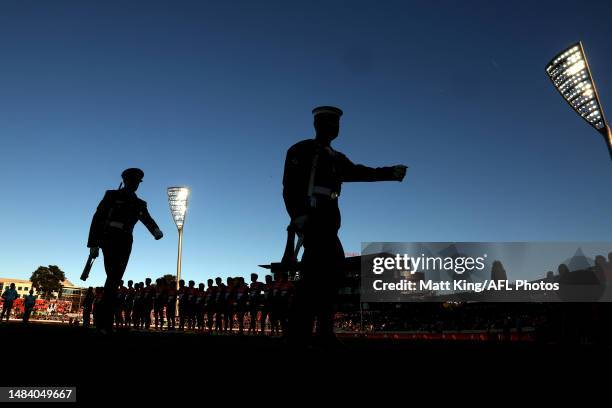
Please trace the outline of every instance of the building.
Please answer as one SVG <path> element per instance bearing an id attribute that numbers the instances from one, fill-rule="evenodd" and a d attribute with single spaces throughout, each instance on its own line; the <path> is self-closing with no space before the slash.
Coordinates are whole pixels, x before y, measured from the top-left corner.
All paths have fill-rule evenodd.
<path id="1" fill-rule="evenodd" d="M 59 294 L 55 294 L 59 300 L 71 301 L 71 313 L 78 313 L 87 292 L 87 288 L 79 287 L 73 284 L 69 280 L 65 280 L 62 284 L 62 288 Z"/>
<path id="2" fill-rule="evenodd" d="M 78 311 L 87 290 L 87 288 L 78 287 L 67 279 L 62 282 L 62 288 L 59 293 L 55 292 L 53 293 L 53 297 L 60 300 L 71 301 L 74 308 Z M 3 293 L 6 288 L 10 287 L 13 282 L 20 298 L 23 298 L 30 293 L 28 292 L 33 288 L 30 280 L 0 277 L 0 292 Z M 41 298 L 40 293 L 34 288 L 34 294 L 39 298 Z"/>
<path id="3" fill-rule="evenodd" d="M 20 298 L 22 298 L 29 294 L 30 289 L 32 289 L 32 283 L 28 280 L 9 278 L 0 277 L 0 292 L 4 292 L 13 283 L 15 284 L 15 288 Z M 34 292 L 37 296 L 38 293 L 35 288 Z"/>

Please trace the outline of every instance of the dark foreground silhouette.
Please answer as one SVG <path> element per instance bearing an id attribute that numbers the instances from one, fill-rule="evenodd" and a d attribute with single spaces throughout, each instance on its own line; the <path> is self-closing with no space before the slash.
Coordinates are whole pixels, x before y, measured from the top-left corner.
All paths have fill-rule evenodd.
<path id="1" fill-rule="evenodd" d="M 77 387 L 77 399 L 81 402 L 108 402 L 143 401 L 167 398 L 177 403 L 192 398 L 216 397 L 242 404 L 248 399 L 249 391 L 258 390 L 266 394 L 256 398 L 298 398 L 305 389 L 312 390 L 301 398 L 314 398 L 312 389 L 327 393 L 326 401 L 347 400 L 354 396 L 375 395 L 398 383 L 452 385 L 471 378 L 484 385 L 487 380 L 500 380 L 505 375 L 519 375 L 523 381 L 530 376 L 541 383 L 545 373 L 568 369 L 571 364 L 580 363 L 583 367 L 602 364 L 610 353 L 610 347 L 576 345 L 566 346 L 524 342 L 507 343 L 376 340 L 345 338 L 343 348 L 326 349 L 314 348 L 302 349 L 294 348 L 277 338 L 250 336 L 198 335 L 189 333 L 131 332 L 120 331 L 110 336 L 99 335 L 93 330 L 54 324 L 9 322 L 0 324 L 3 355 L 30 355 L 24 362 L 14 361 L 2 374 L 1 385 L 57 385 Z M 43 365 L 37 364 L 37 369 L 28 363 L 34 355 Z"/>
<path id="2" fill-rule="evenodd" d="M 288 334 L 294 341 L 305 343 L 310 341 L 314 325 L 318 338 L 326 338 L 330 342 L 334 342 L 333 323 L 333 306 L 337 298 L 345 256 L 338 234 L 341 224 L 340 210 L 338 201 L 343 182 L 403 181 L 407 167 L 402 165 L 375 168 L 353 163 L 348 157 L 332 148 L 331 143 L 339 134 L 342 110 L 332 106 L 319 106 L 312 111 L 315 137 L 298 142 L 289 148 L 286 155 L 283 178 L 283 197 L 287 212 L 291 220 L 287 229 L 289 233 L 282 264 L 289 266 L 296 261 L 299 245 L 303 244 L 304 252 L 301 262 L 300 279 L 296 284 L 294 308 L 288 320 Z M 295 235 L 300 236 L 297 250 L 292 248 Z"/>

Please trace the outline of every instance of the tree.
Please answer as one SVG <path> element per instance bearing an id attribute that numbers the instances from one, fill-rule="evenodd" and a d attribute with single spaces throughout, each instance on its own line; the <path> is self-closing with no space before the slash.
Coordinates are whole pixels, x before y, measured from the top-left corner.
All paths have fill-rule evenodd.
<path id="1" fill-rule="evenodd" d="M 40 266 L 32 274 L 30 281 L 32 282 L 32 286 L 38 290 L 42 295 L 43 298 L 48 300 L 53 297 L 53 292 L 60 292 L 62 287 L 62 282 L 66 279 L 65 274 L 57 265 L 49 265 L 48 267 Z"/>
<path id="2" fill-rule="evenodd" d="M 168 284 L 169 283 L 176 280 L 176 275 L 168 274 L 166 274 L 162 276 L 161 279 L 165 280 Z"/>

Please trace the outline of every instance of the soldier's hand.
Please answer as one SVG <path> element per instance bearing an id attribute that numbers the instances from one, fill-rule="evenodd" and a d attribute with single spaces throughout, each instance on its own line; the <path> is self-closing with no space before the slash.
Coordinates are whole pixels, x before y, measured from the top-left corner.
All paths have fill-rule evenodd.
<path id="1" fill-rule="evenodd" d="M 162 238 L 163 237 L 163 233 L 162 232 L 159 228 L 156 228 L 153 233 L 155 240 L 158 240 Z"/>
<path id="2" fill-rule="evenodd" d="M 393 175 L 396 180 L 402 182 L 406 174 L 407 168 L 407 166 L 403 165 L 397 165 L 393 166 Z"/>
<path id="3" fill-rule="evenodd" d="M 99 247 L 91 247 L 90 250 L 90 256 L 95 259 L 96 258 L 99 256 Z"/>

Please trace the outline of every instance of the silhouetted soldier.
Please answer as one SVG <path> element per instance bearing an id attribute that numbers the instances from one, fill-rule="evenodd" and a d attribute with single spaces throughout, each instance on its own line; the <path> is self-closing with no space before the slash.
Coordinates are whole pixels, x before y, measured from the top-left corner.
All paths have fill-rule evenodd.
<path id="1" fill-rule="evenodd" d="M 146 202 L 138 198 L 135 193 L 144 176 L 144 171 L 132 167 L 122 173 L 123 185 L 117 190 L 108 190 L 99 205 L 92 221 L 87 245 L 90 249 L 90 254 L 93 258 L 97 257 L 101 247 L 104 255 L 104 263 L 107 276 L 98 328 L 105 330 L 112 330 L 112 325 L 114 305 L 118 284 L 125 272 L 131 251 L 133 239 L 132 232 L 136 223 L 140 220 L 157 240 L 162 238 L 163 234 L 148 212 Z"/>
<path id="2" fill-rule="evenodd" d="M 224 303 L 226 287 L 223 283 L 221 276 L 214 279 L 217 286 L 215 305 L 215 328 L 217 332 L 221 332 L 223 329 L 223 323 Z"/>
<path id="3" fill-rule="evenodd" d="M 185 323 L 187 316 L 187 289 L 185 286 L 185 282 L 182 278 L 179 282 L 178 296 L 179 310 L 179 330 L 184 330 Z"/>
<path id="4" fill-rule="evenodd" d="M 247 304 L 248 300 L 249 288 L 245 281 L 243 277 L 235 277 L 234 305 L 236 316 L 238 323 L 238 334 L 241 335 L 243 334 L 244 326 L 244 316 L 247 310 Z"/>
<path id="5" fill-rule="evenodd" d="M 128 284 L 126 297 L 125 304 L 125 323 L 127 328 L 131 327 L 132 321 L 132 316 L 134 305 L 134 300 L 135 290 L 133 286 L 133 281 L 129 279 Z"/>
<path id="6" fill-rule="evenodd" d="M 187 325 L 188 329 L 193 330 L 195 326 L 195 304 L 197 296 L 197 289 L 195 286 L 195 281 L 190 280 L 188 284 L 187 293 L 186 309 L 187 319 Z"/>
<path id="7" fill-rule="evenodd" d="M 125 301 L 127 294 L 127 289 L 124 285 L 124 281 L 120 280 L 117 290 L 117 294 L 115 304 L 115 323 L 116 327 L 120 327 L 124 325 L 123 312 L 125 308 Z"/>
<path id="8" fill-rule="evenodd" d="M 262 311 L 260 321 L 261 331 L 260 334 L 265 335 L 266 323 L 269 317 L 270 325 L 272 328 L 272 317 L 273 303 L 274 283 L 271 275 L 265 275 L 265 284 L 263 285 L 262 304 Z"/>
<path id="9" fill-rule="evenodd" d="M 372 168 L 352 163 L 345 155 L 335 150 L 329 145 L 339 134 L 339 124 L 342 111 L 336 107 L 322 106 L 313 110 L 316 135 L 314 139 L 303 140 L 290 147 L 286 156 L 283 181 L 283 196 L 291 221 L 288 230 L 303 237 L 304 252 L 302 260 L 301 278 L 296 299 L 296 313 L 292 323 L 292 338 L 306 341 L 310 338 L 315 316 L 318 320 L 317 333 L 325 340 L 333 340 L 333 305 L 337 292 L 344 263 L 344 251 L 337 235 L 341 222 L 338 200 L 343 182 L 396 180 L 402 181 L 406 172 L 406 166 L 400 165 L 389 167 Z M 293 253 L 286 253 L 283 257 L 283 263 L 287 265 L 293 260 Z M 327 284 L 316 286 L 324 280 Z"/>
<path id="10" fill-rule="evenodd" d="M 250 322 L 248 330 L 248 333 L 256 334 L 257 330 L 257 322 L 258 314 L 262 307 L 262 298 L 263 284 L 258 281 L 258 275 L 255 273 L 251 273 L 251 281 L 249 291 L 249 296 L 248 307 L 250 315 Z"/>
<path id="11" fill-rule="evenodd" d="M 213 323 L 215 311 L 216 293 L 218 289 L 214 284 L 213 279 L 207 279 L 208 287 L 206 290 L 205 305 L 205 309 L 207 317 L 207 321 L 206 324 L 209 332 L 212 332 L 213 328 Z"/>
<path id="12" fill-rule="evenodd" d="M 144 315 L 144 321 L 145 329 L 149 330 L 151 323 L 151 315 L 153 311 L 156 291 L 155 287 L 151 285 L 153 279 L 149 278 L 145 278 L 145 286 L 143 290 L 144 294 L 143 298 L 144 302 L 144 307 L 143 311 Z"/>
<path id="13" fill-rule="evenodd" d="M 282 278 L 281 273 L 275 273 L 274 280 L 272 288 L 270 308 L 269 316 L 270 324 L 270 334 L 273 335 L 275 334 L 280 335 L 280 315 L 282 307 L 281 290 L 282 292 Z"/>
<path id="14" fill-rule="evenodd" d="M 275 285 L 274 292 L 274 318 L 275 324 L 279 323 L 284 337 L 287 336 L 288 332 L 287 327 L 290 309 L 294 300 L 295 291 L 294 286 L 291 282 L 288 281 L 288 274 L 285 272 L 280 272 L 276 275 L 278 279 Z M 277 328 L 277 334 L 278 332 L 278 326 Z"/>
<path id="15" fill-rule="evenodd" d="M 164 308 L 167 302 L 166 300 L 167 292 L 166 283 L 164 279 L 158 278 L 156 281 L 155 291 L 154 308 L 154 319 L 155 329 L 163 330 L 164 325 Z"/>
<path id="16" fill-rule="evenodd" d="M 173 280 L 167 283 L 167 296 L 166 311 L 166 315 L 168 322 L 168 330 L 174 330 L 176 322 L 176 309 L 177 295 L 176 282 L 177 281 Z"/>
<path id="17" fill-rule="evenodd" d="M 133 315 L 134 327 L 139 329 L 143 327 L 142 326 L 144 321 L 144 291 L 143 293 L 144 283 L 140 282 L 135 285 L 134 303 L 133 310 Z"/>
<path id="18" fill-rule="evenodd" d="M 204 283 L 199 283 L 198 288 L 196 294 L 195 306 L 196 318 L 196 322 L 197 328 L 202 332 L 204 328 L 204 315 L 206 292 Z"/>
<path id="19" fill-rule="evenodd" d="M 226 286 L 224 294 L 223 304 L 224 316 L 224 332 L 232 332 L 233 328 L 233 318 L 234 308 L 233 306 L 235 290 L 235 281 L 231 276 L 226 279 Z"/>
<path id="20" fill-rule="evenodd" d="M 90 327 L 91 314 L 95 297 L 93 287 L 89 287 L 86 293 L 83 304 L 83 327 L 86 328 Z"/>

